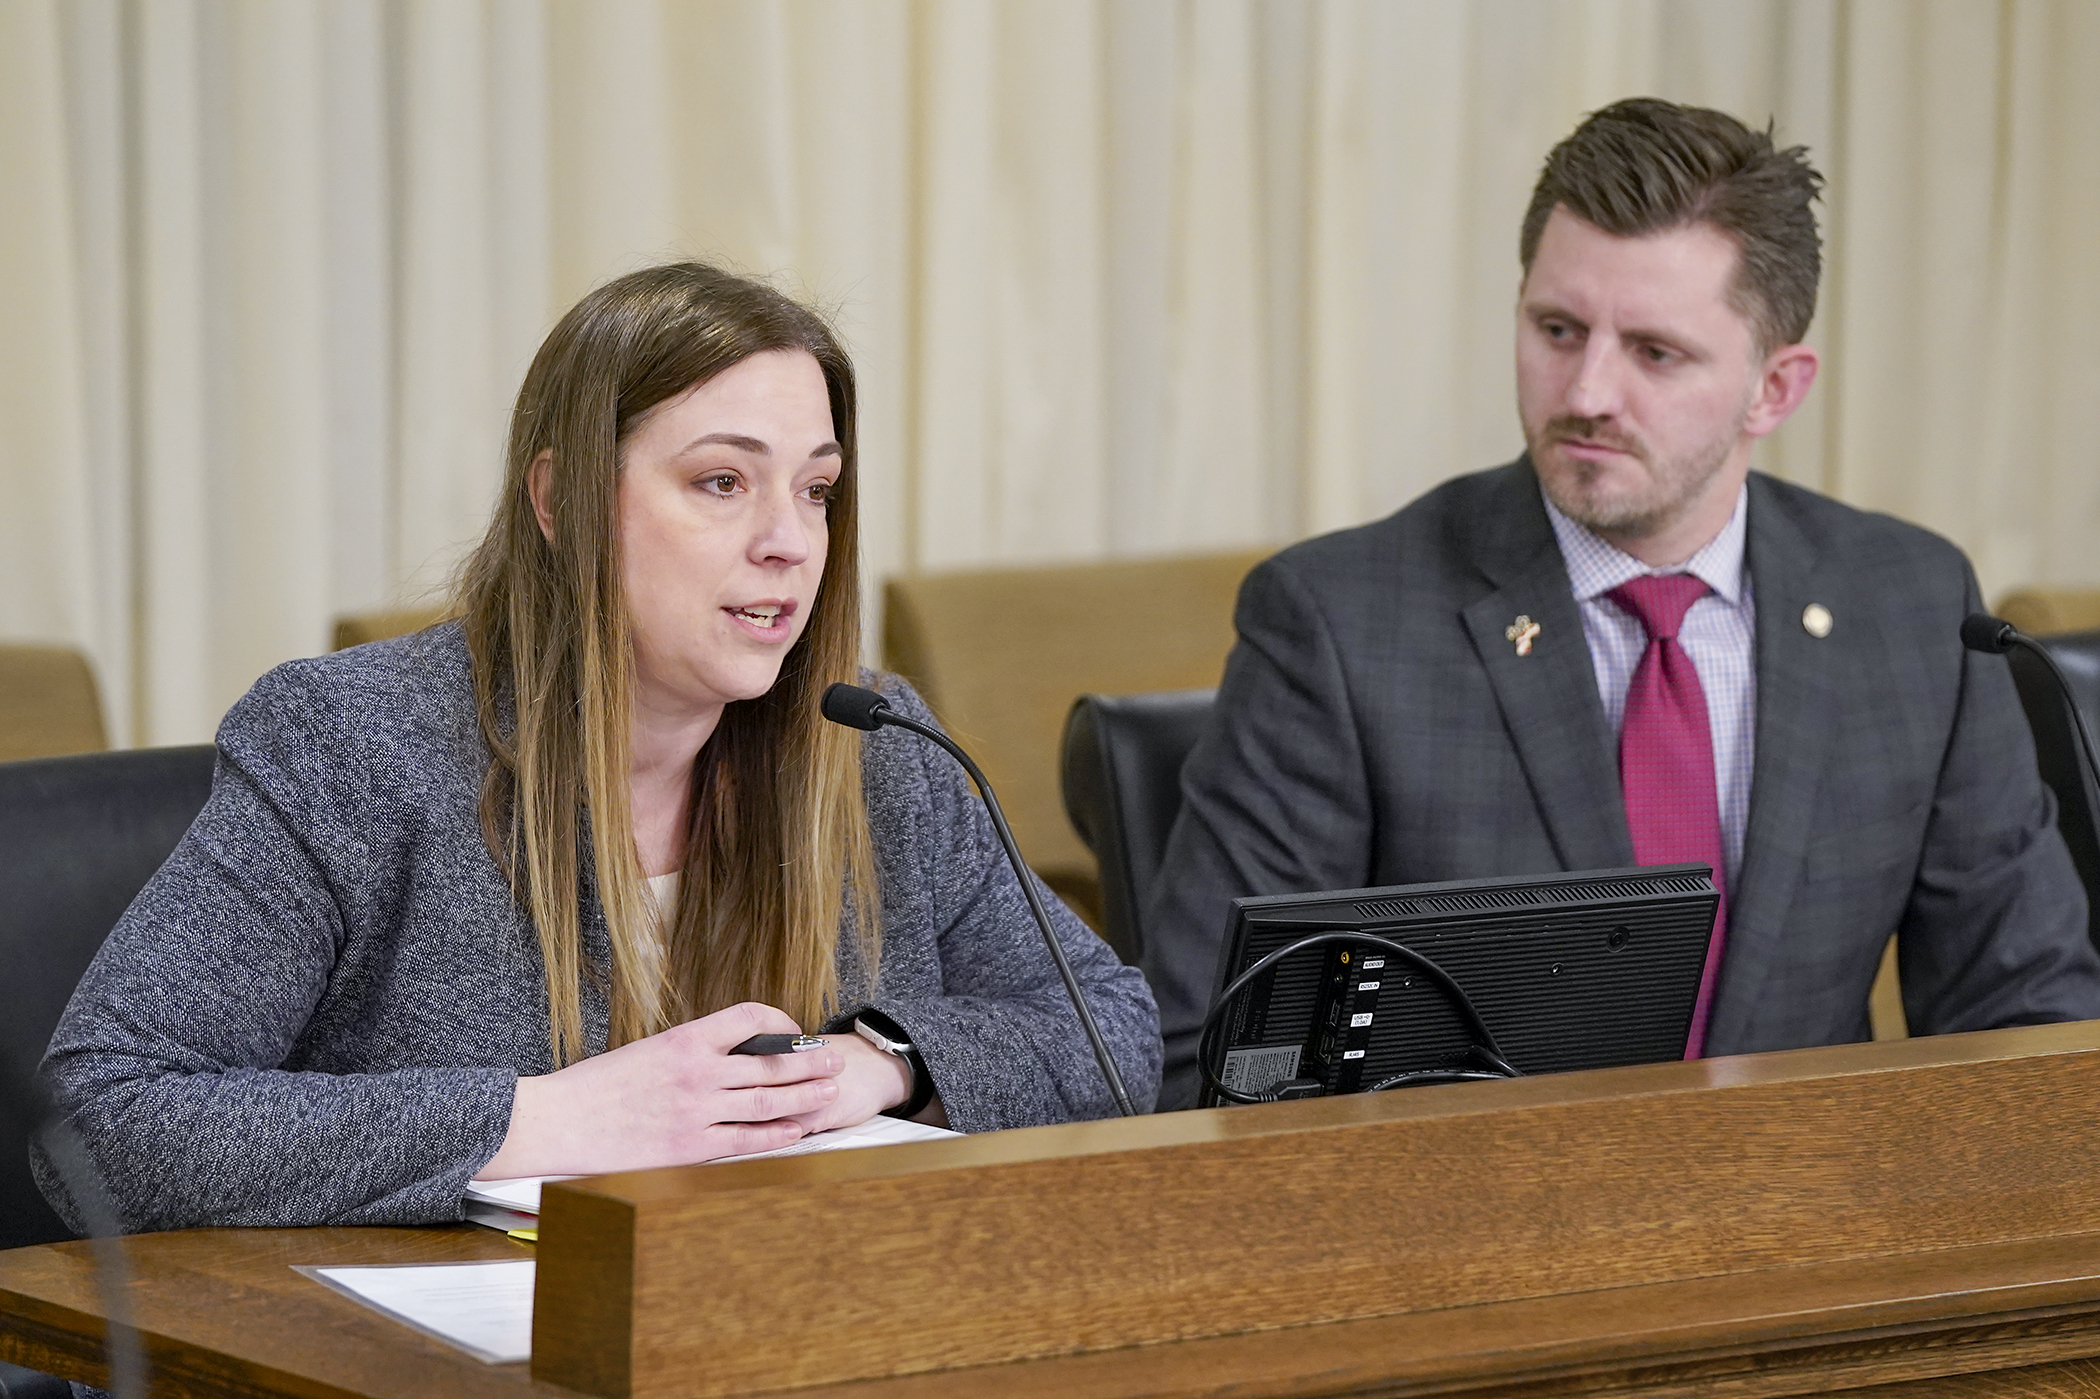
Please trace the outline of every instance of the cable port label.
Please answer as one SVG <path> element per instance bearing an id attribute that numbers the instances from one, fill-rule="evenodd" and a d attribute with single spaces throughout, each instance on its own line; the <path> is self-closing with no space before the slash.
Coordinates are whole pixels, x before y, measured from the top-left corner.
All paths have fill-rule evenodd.
<path id="1" fill-rule="evenodd" d="M 1227 1088 L 1249 1095 L 1257 1094 L 1278 1082 L 1296 1077 L 1303 1050 L 1303 1045 L 1242 1048 L 1227 1052 L 1220 1080 Z"/>

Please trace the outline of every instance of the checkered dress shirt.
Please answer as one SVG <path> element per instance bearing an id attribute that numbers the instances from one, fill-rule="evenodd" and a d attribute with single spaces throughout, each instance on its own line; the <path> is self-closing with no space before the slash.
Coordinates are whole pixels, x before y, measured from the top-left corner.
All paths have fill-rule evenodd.
<path id="1" fill-rule="evenodd" d="M 1559 511 L 1548 498 L 1544 502 L 1577 599 L 1607 721 L 1615 735 L 1621 732 L 1629 683 L 1649 640 L 1640 621 L 1604 597 L 1612 588 L 1643 574 L 1690 572 L 1714 590 L 1691 606 L 1680 631 L 1679 643 L 1696 668 L 1709 711 L 1727 886 L 1733 890 L 1740 872 L 1753 769 L 1755 712 L 1754 609 L 1751 581 L 1744 566 L 1748 490 L 1744 488 L 1724 529 L 1682 565 L 1656 571 L 1612 546 Z"/>

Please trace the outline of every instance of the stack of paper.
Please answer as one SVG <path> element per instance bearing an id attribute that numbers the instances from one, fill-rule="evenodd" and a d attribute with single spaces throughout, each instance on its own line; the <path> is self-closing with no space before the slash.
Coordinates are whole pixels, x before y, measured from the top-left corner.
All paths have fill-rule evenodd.
<path id="1" fill-rule="evenodd" d="M 295 1266 L 295 1270 L 403 1323 L 494 1364 L 530 1359 L 535 1262 L 525 1259 L 430 1265 L 357 1266 Z"/>

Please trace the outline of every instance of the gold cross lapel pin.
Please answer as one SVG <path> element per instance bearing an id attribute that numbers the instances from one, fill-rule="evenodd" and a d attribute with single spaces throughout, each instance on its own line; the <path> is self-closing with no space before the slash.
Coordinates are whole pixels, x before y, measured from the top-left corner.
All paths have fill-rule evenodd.
<path id="1" fill-rule="evenodd" d="M 1505 637 L 1514 644 L 1516 656 L 1529 656 L 1534 640 L 1541 634 L 1541 626 L 1526 615 L 1519 615 L 1509 627 L 1505 629 Z"/>

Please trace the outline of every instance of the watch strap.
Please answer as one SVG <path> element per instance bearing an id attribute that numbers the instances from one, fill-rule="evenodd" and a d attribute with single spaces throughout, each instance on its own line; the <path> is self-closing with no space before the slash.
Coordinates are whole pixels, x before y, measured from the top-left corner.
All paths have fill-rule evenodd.
<path id="1" fill-rule="evenodd" d="M 864 1008 L 850 1017 L 850 1021 L 863 1021 L 901 1048 L 895 1056 L 902 1059 L 911 1067 L 913 1084 L 911 1093 L 906 1102 L 886 1110 L 882 1115 L 909 1119 L 925 1109 L 935 1096 L 936 1088 L 922 1056 L 911 1040 L 911 1036 L 893 1019 L 879 1010 Z"/>

